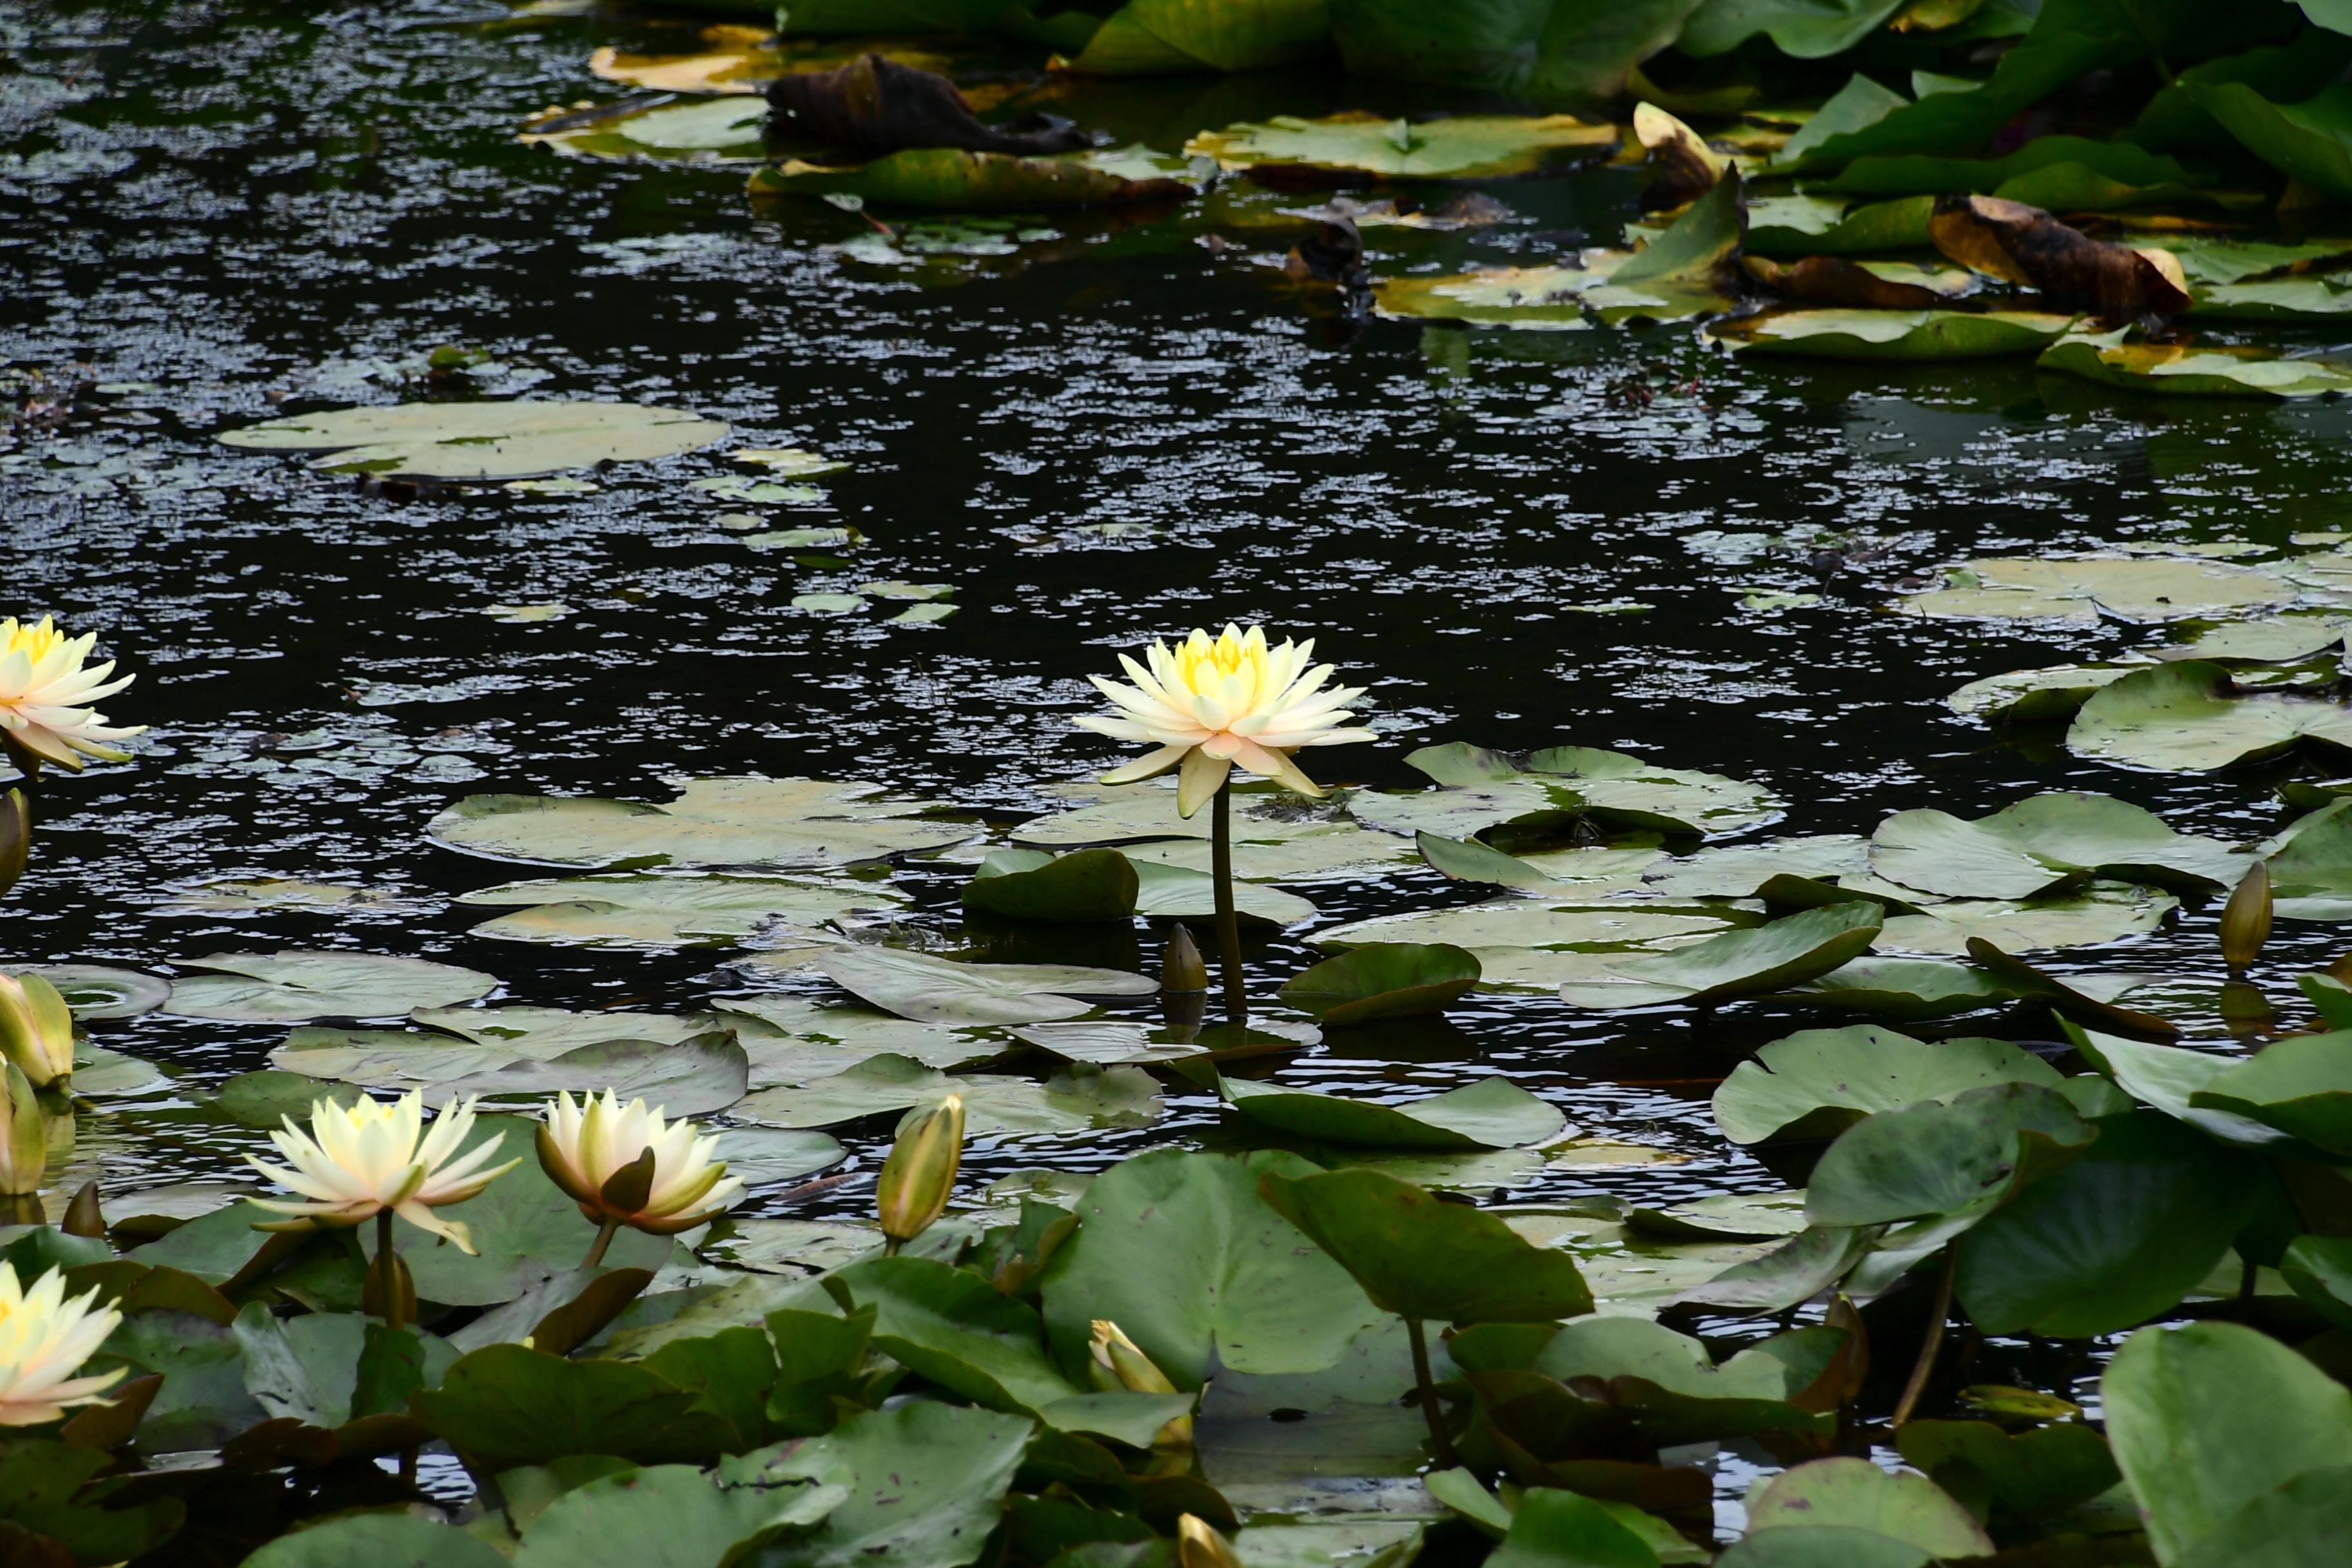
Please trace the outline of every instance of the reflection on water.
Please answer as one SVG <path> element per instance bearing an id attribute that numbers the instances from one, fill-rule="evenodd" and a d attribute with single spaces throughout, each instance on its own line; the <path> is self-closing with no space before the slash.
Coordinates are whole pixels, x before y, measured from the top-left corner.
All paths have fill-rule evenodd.
<path id="1" fill-rule="evenodd" d="M 492 969 L 520 1002 L 685 1010 L 742 984 L 707 952 L 656 957 L 480 941 L 452 895 L 504 879 L 500 868 L 425 846 L 422 826 L 454 797 L 490 790 L 668 798 L 666 775 L 757 772 L 861 777 L 996 813 L 1044 808 L 1038 785 L 1098 770 L 1117 750 L 1069 726 L 1115 649 L 1195 625 L 1261 619 L 1370 681 L 1386 744 L 1338 758 L 1359 784 L 1412 785 L 1402 753 L 1430 741 L 1604 746 L 1762 781 L 1790 804 L 1780 831 L 1860 832 L 1905 805 L 1980 814 L 2041 787 L 2111 790 L 2193 830 L 2251 837 L 2274 820 L 2267 775 L 2161 779 L 2000 742 L 1940 700 L 1978 676 L 2140 647 L 2160 634 L 2133 627 L 1982 629 L 1888 614 L 1895 585 L 1966 554 L 2106 542 L 2254 540 L 2347 526 L 2352 410 L 2133 403 L 2011 364 L 1922 370 L 1730 365 L 1680 327 L 1526 335 L 1327 319 L 1276 275 L 1278 198 L 1236 189 L 1179 218 L 1071 217 L 883 260 L 864 218 L 817 202 L 750 209 L 737 171 L 591 163 L 518 146 L 522 114 L 617 92 L 585 69 L 596 45 L 677 52 L 691 35 L 659 23 L 507 26 L 483 0 L 309 13 L 261 3 L 52 3 L 0 20 L 0 348 L 11 420 L 0 443 L 0 608 L 55 612 L 142 674 L 114 714 L 156 726 L 137 763 L 57 782 L 37 866 L 7 907 L 6 956 L 153 965 L 225 949 L 352 945 Z M 1289 1079 L 1374 1094 L 1502 1069 L 1561 1106 L 1578 1131 L 1666 1151 L 1674 1163 L 1560 1165 L 1514 1197 L 1608 1192 L 1651 1200 L 1779 1184 L 1706 1118 L 1712 1082 L 1787 1017 L 1574 1013 L 1542 996 L 1485 995 L 1444 1023 L 1360 1033 L 1298 1058 Z M 211 437 L 277 412 L 424 394 L 424 354 L 442 342 L 486 350 L 476 393 L 640 399 L 732 420 L 738 446 L 811 448 L 849 465 L 803 493 L 713 451 L 593 475 L 593 490 L 394 499 Z M 1633 176 L 1611 171 L 1496 187 L 1514 221 L 1459 234 L 1367 229 L 1375 271 L 1451 270 L 1616 239 Z M 1265 112 L 1418 101 L 1338 80 L 1234 79 L 1066 89 L 1055 110 L 1168 150 L 1198 128 Z M 102 1035 L 201 1080 L 257 1065 L 280 1030 L 148 1018 Z M 1084 1170 L 1215 1123 L 1214 1101 L 1189 1092 L 1150 1130 L 981 1148 L 975 1178 L 1036 1164 Z M 341 880 L 393 900 L 295 910 L 190 908 L 174 890 L 220 876 Z M 2210 908 L 2155 938 L 2068 961 L 2166 969 L 2205 999 L 2220 984 Z M 107 1146 L 118 1187 L 219 1173 L 207 1122 Z M 952 585 L 958 615 L 927 626 L 793 607 L 878 579 Z M 1468 894 L 1413 869 L 1300 888 L 1335 921 Z M 2291 997 L 2285 976 L 2337 954 L 2327 927 L 2285 925 L 2259 979 Z M 952 927 L 961 866 L 908 871 L 924 926 Z M 1253 952 L 1263 994 L 1315 956 L 1294 931 Z M 864 535 L 852 548 L 759 537 L 844 524 Z M 863 1206 L 863 1176 L 822 1201 Z"/>

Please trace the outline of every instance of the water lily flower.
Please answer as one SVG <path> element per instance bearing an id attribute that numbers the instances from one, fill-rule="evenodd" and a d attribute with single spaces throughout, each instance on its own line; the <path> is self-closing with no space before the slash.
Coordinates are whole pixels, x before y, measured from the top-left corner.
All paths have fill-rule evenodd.
<path id="1" fill-rule="evenodd" d="M 48 980 L 36 973 L 15 977 L 0 975 L 0 1058 L 21 1068 L 35 1089 L 44 1088 L 70 1077 L 74 1060 L 74 1026 L 69 1005 Z"/>
<path id="2" fill-rule="evenodd" d="M 929 1110 L 903 1121 L 877 1179 L 877 1195 L 879 1224 L 891 1251 L 919 1236 L 944 1212 L 960 1164 L 965 1121 L 965 1107 L 961 1094 L 951 1094 Z"/>
<path id="3" fill-rule="evenodd" d="M 33 626 L 13 618 L 0 619 L 0 738 L 24 755 L 80 770 L 84 755 L 115 763 L 129 755 L 105 743 L 142 734 L 146 727 L 109 727 L 103 715 L 86 705 L 125 689 L 134 678 L 107 681 L 114 667 L 111 660 L 85 669 L 84 662 L 96 641 L 95 634 L 68 639 L 47 616 Z"/>
<path id="4" fill-rule="evenodd" d="M 504 1134 L 458 1155 L 476 1119 L 475 1100 L 446 1106 L 425 1131 L 421 1090 L 389 1104 L 363 1098 L 346 1107 L 323 1098 L 312 1104 L 310 1133 L 305 1134 L 289 1116 L 271 1140 L 293 1168 L 278 1167 L 248 1155 L 248 1164 L 279 1185 L 301 1195 L 300 1201 L 250 1199 L 258 1207 L 297 1217 L 256 1226 L 268 1231 L 351 1226 L 392 1213 L 474 1255 L 476 1250 L 464 1223 L 440 1219 L 433 1210 L 473 1197 L 496 1178 L 521 1163 L 520 1157 L 488 1171 L 479 1168 L 499 1152 Z"/>
<path id="5" fill-rule="evenodd" d="M 1164 1395 L 1179 1393 L 1170 1379 L 1112 1320 L 1091 1320 L 1089 1373 L 1096 1386 L 1103 1392 L 1127 1391 L 1140 1394 Z M 1188 1414 L 1170 1419 L 1154 1437 L 1155 1447 L 1179 1448 L 1192 1446 L 1194 1430 L 1192 1417 Z"/>
<path id="6" fill-rule="evenodd" d="M 1181 643 L 1150 645 L 1147 668 L 1122 653 L 1120 662 L 1135 684 L 1091 677 L 1117 713 L 1079 718 L 1078 725 L 1118 740 L 1152 743 L 1158 749 L 1101 777 L 1107 785 L 1137 782 L 1181 766 L 1178 811 L 1188 819 L 1226 783 L 1234 764 L 1313 798 L 1324 793 L 1291 759 L 1298 749 L 1375 740 L 1371 730 L 1349 726 L 1350 708 L 1365 689 L 1329 686 L 1336 666 L 1308 666 L 1315 643 L 1286 641 L 1271 648 L 1260 626 L 1244 632 L 1230 623 L 1215 640 L 1198 628 Z"/>
<path id="7" fill-rule="evenodd" d="M 590 1262 L 598 1262 L 613 1231 L 624 1226 L 655 1235 L 674 1235 L 716 1218 L 739 1198 L 746 1186 L 741 1177 L 728 1177 L 726 1162 L 715 1160 L 716 1136 L 699 1136 L 696 1123 L 682 1118 L 666 1123 L 661 1107 L 648 1111 L 642 1098 L 623 1108 L 609 1089 L 600 1098 L 585 1096 L 577 1103 L 567 1091 L 558 1093 L 537 1136 L 537 1152 L 544 1172 L 600 1228 L 600 1242 Z"/>
<path id="8" fill-rule="evenodd" d="M 1196 1515 L 1186 1513 L 1180 1516 L 1177 1528 L 1177 1559 L 1180 1568 L 1241 1568 L 1241 1560 L 1230 1542 L 1205 1521 Z"/>
<path id="9" fill-rule="evenodd" d="M 26 1291 L 11 1265 L 0 1260 L 0 1426 L 36 1426 L 60 1418 L 68 1407 L 104 1403 L 101 1393 L 124 1375 L 127 1367 L 88 1378 L 74 1375 L 119 1325 L 122 1314 L 110 1308 L 93 1308 L 98 1289 L 67 1300 L 62 1270 L 53 1267 Z"/>

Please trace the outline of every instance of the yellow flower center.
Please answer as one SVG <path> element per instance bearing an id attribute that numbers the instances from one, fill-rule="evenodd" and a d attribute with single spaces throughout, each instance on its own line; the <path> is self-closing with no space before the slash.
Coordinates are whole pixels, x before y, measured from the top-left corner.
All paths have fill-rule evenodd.
<path id="1" fill-rule="evenodd" d="M 12 617 L 0 622 L 0 658 L 22 651 L 28 659 L 37 663 L 49 652 L 68 639 L 55 626 L 52 619 L 46 617 L 37 625 L 25 625 Z"/>
<path id="2" fill-rule="evenodd" d="M 1252 691 L 1264 689 L 1268 653 L 1262 637 L 1246 639 L 1228 631 L 1212 642 L 1204 638 L 1187 639 L 1176 648 L 1176 663 L 1185 687 L 1193 693 L 1213 692 L 1224 679 L 1247 669 Z"/>

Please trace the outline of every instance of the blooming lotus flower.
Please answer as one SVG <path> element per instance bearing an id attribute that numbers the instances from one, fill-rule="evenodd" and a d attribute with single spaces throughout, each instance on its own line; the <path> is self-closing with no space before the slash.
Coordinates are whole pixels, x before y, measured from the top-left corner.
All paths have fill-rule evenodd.
<path id="1" fill-rule="evenodd" d="M 84 661 L 95 643 L 95 634 L 68 639 L 46 617 L 37 626 L 26 626 L 13 617 L 0 621 L 0 739 L 30 756 L 79 771 L 85 755 L 106 761 L 124 761 L 127 754 L 104 743 L 144 733 L 144 727 L 108 728 L 104 716 L 86 705 L 127 689 L 133 678 L 106 681 L 115 665 L 110 661 L 85 669 Z"/>
<path id="2" fill-rule="evenodd" d="M 1269 647 L 1262 626 L 1244 631 L 1230 624 L 1215 640 L 1198 628 L 1180 644 L 1154 644 L 1147 650 L 1148 669 L 1122 653 L 1119 657 L 1134 685 L 1090 677 L 1118 712 L 1077 719 L 1078 725 L 1116 739 L 1155 744 L 1156 750 L 1101 777 L 1105 784 L 1133 783 L 1180 766 L 1179 814 L 1188 819 L 1226 783 L 1234 764 L 1314 798 L 1324 793 L 1291 759 L 1297 749 L 1373 740 L 1372 731 L 1347 727 L 1363 689 L 1326 686 L 1337 671 L 1332 665 L 1309 668 L 1313 640 Z"/>
<path id="3" fill-rule="evenodd" d="M 0 1058 L 21 1068 L 35 1088 L 43 1088 L 70 1077 L 74 1059 L 73 1017 L 68 1005 L 50 981 L 36 973 L 16 977 L 0 975 Z"/>
<path id="4" fill-rule="evenodd" d="M 476 1252 L 465 1225 L 436 1217 L 434 1208 L 465 1201 L 520 1163 L 520 1157 L 486 1172 L 478 1169 L 498 1152 L 503 1134 L 457 1157 L 477 1117 L 474 1100 L 444 1107 L 427 1132 L 424 1128 L 420 1090 L 390 1104 L 364 1098 L 345 1108 L 328 1099 L 313 1102 L 310 1132 L 305 1135 L 288 1116 L 271 1140 L 294 1168 L 275 1167 L 249 1155 L 247 1163 L 278 1184 L 302 1195 L 302 1201 L 249 1199 L 259 1207 L 298 1217 L 289 1221 L 263 1223 L 257 1229 L 289 1230 L 356 1226 L 387 1210 L 471 1254 Z"/>
<path id="5" fill-rule="evenodd" d="M 601 1099 L 585 1096 L 576 1104 L 567 1091 L 559 1094 L 536 1138 L 540 1161 L 548 1176 L 597 1225 L 621 1225 L 656 1235 L 672 1235 L 708 1222 L 734 1204 L 746 1187 L 741 1178 L 727 1176 L 727 1163 L 712 1159 L 718 1142 L 715 1136 L 698 1136 L 697 1125 L 684 1117 L 666 1123 L 661 1108 L 648 1111 L 642 1098 L 623 1108 L 609 1089 Z M 650 1152 L 651 1169 L 639 1173 L 639 1163 Z"/>
<path id="6" fill-rule="evenodd" d="M 13 1266 L 0 1260 L 0 1426 L 34 1426 L 60 1418 L 68 1406 L 104 1403 L 100 1394 L 126 1373 L 125 1367 L 86 1379 L 73 1376 L 121 1321 L 121 1313 L 110 1308 L 92 1310 L 96 1289 L 68 1301 L 61 1269 L 53 1267 L 27 1290 L 22 1289 Z"/>

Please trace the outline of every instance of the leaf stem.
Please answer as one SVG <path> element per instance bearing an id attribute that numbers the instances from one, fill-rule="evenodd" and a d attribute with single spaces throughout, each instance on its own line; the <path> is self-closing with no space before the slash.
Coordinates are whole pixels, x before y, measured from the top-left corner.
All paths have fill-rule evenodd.
<path id="1" fill-rule="evenodd" d="M 1457 1462 L 1434 1388 L 1423 1321 L 1409 1317 L 1404 1320 L 1407 1327 L 1419 1399 L 1430 1434 L 1437 1468 L 1447 1470 L 1455 1467 Z"/>
<path id="2" fill-rule="evenodd" d="M 1929 1381 L 1944 1337 L 1953 1293 L 1957 1264 L 1956 1251 L 1948 1244 L 1931 1306 L 1928 1323 L 1916 1361 L 1893 1414 L 1891 1426 L 1898 1429 L 1910 1419 Z"/>
<path id="3" fill-rule="evenodd" d="M 582 1268 L 594 1268 L 602 1263 L 610 1244 L 620 1227 L 620 1221 L 608 1218 L 602 1223 L 597 1235 L 583 1261 Z"/>
<path id="4" fill-rule="evenodd" d="M 1223 982 L 1225 1009 L 1230 1024 L 1245 1025 L 1247 1016 L 1237 916 L 1234 899 L 1231 836 L 1231 779 L 1216 790 L 1212 824 L 1212 850 L 1215 918 Z"/>

